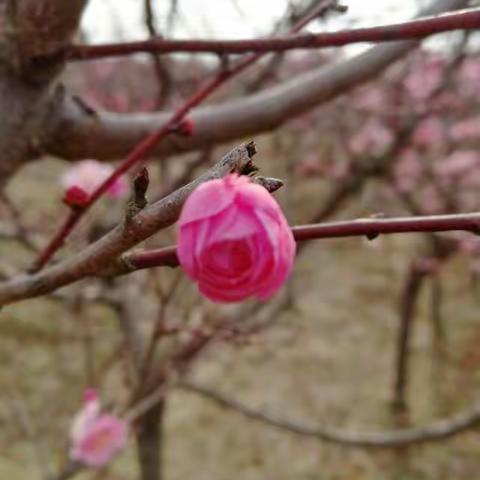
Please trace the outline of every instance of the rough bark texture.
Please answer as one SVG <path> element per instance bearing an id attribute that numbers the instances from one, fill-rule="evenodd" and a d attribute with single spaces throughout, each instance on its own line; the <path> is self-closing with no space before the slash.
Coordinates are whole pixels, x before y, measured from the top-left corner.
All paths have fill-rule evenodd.
<path id="1" fill-rule="evenodd" d="M 61 53 L 69 44 L 78 24 L 86 0 L 73 0 L 66 2 L 62 0 L 3 0 L 0 5 L 0 189 L 4 187 L 9 177 L 24 163 L 40 155 L 45 141 L 57 127 L 55 120 L 58 116 L 57 109 L 62 103 L 61 89 L 55 84 L 55 80 L 63 65 Z"/>

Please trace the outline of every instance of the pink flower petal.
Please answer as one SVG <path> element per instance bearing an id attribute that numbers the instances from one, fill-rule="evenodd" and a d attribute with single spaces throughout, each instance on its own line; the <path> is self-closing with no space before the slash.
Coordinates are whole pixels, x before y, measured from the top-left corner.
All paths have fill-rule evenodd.
<path id="1" fill-rule="evenodd" d="M 214 180 L 201 184 L 187 199 L 183 207 L 179 220 L 180 227 L 190 222 L 201 220 L 217 214 L 229 206 L 233 201 L 235 197 L 235 190 L 231 188 L 226 188 L 223 184 L 222 180 Z"/>
<path id="2" fill-rule="evenodd" d="M 190 277 L 198 283 L 199 291 L 209 299 L 216 302 L 237 302 L 253 296 L 263 299 L 269 298 L 280 289 L 292 269 L 295 252 L 295 244 L 291 230 L 277 202 L 262 186 L 250 183 L 249 178 L 230 175 L 223 179 L 208 182 L 193 192 L 189 197 L 180 216 L 177 253 L 180 263 Z"/>

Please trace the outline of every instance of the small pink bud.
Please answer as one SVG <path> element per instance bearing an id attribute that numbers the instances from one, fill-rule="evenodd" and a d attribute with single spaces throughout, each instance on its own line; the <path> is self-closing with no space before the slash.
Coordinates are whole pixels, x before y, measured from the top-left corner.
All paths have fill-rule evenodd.
<path id="1" fill-rule="evenodd" d="M 62 200 L 65 204 L 73 208 L 82 208 L 88 203 L 90 196 L 87 192 L 80 187 L 75 185 L 68 188 L 67 189 Z"/>
<path id="2" fill-rule="evenodd" d="M 91 388 L 89 388 L 85 390 L 83 394 L 84 401 L 85 403 L 95 401 L 99 401 L 99 398 L 97 393 L 95 389 Z"/>
<path id="3" fill-rule="evenodd" d="M 241 301 L 253 296 L 261 300 L 267 300 L 277 292 L 285 282 L 292 269 L 296 245 L 290 228 L 278 204 L 268 191 L 259 185 L 250 182 L 248 177 L 231 174 L 221 179 L 205 182 L 190 194 L 182 210 L 179 221 L 177 254 L 181 265 L 188 275 L 198 283 L 199 291 L 212 301 L 225 303 Z"/>
<path id="4" fill-rule="evenodd" d="M 190 136 L 194 133 L 195 127 L 194 121 L 190 118 L 184 118 L 177 126 L 173 128 L 173 132 L 179 135 L 186 136 L 186 137 Z"/>

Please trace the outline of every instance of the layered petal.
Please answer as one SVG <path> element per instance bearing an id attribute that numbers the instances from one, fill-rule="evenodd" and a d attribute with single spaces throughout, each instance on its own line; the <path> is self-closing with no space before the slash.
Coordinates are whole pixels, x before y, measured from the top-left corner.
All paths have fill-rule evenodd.
<path id="1" fill-rule="evenodd" d="M 98 418 L 81 439 L 72 446 L 71 453 L 71 458 L 91 467 L 98 468 L 106 465 L 117 452 L 126 445 L 128 430 L 126 423 L 114 416 L 108 414 L 104 414 L 98 417 Z"/>
<path id="2" fill-rule="evenodd" d="M 84 405 L 74 418 L 71 428 L 70 433 L 71 446 L 70 451 L 70 458 L 75 461 L 91 467 L 98 468 L 106 465 L 118 451 L 125 446 L 128 434 L 128 426 L 124 421 L 113 415 L 101 413 L 100 408 L 100 401 L 97 394 L 94 390 L 87 390 L 84 395 Z"/>
<path id="3" fill-rule="evenodd" d="M 230 205 L 234 200 L 236 194 L 235 189 L 226 186 L 222 180 L 211 180 L 211 181 L 203 183 L 192 192 L 187 199 L 183 207 L 179 220 L 179 225 L 182 226 L 190 222 L 202 220 L 213 216 L 219 213 Z"/>
<path id="4" fill-rule="evenodd" d="M 277 202 L 263 187 L 250 182 L 248 178 L 230 175 L 222 179 L 205 183 L 190 195 L 180 217 L 177 252 L 180 263 L 190 277 L 198 283 L 199 292 L 211 300 L 217 302 L 237 302 L 253 296 L 263 300 L 268 299 L 281 288 L 291 271 L 295 252 L 295 244 L 291 230 Z"/>

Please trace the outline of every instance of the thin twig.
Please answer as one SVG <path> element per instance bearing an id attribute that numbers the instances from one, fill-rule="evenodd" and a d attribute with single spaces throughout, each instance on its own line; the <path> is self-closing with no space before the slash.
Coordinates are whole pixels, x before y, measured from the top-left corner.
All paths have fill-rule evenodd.
<path id="1" fill-rule="evenodd" d="M 342 221 L 296 226 L 292 227 L 292 231 L 297 242 L 317 239 L 336 238 L 363 236 L 372 241 L 380 235 L 404 233 L 431 232 L 467 231 L 476 234 L 480 234 L 480 213 L 465 214 L 388 218 L 369 218 L 346 221 Z M 134 270 L 159 266 L 168 266 L 173 267 L 178 266 L 175 246 L 164 247 L 164 248 L 139 252 L 129 253 L 122 256 L 123 272 L 120 266 L 116 273 L 126 273 Z"/>
<path id="2" fill-rule="evenodd" d="M 410 428 L 381 432 L 359 432 L 331 427 L 321 427 L 287 419 L 284 415 L 276 415 L 263 411 L 254 409 L 213 389 L 191 381 L 180 382 L 180 388 L 190 392 L 198 394 L 222 407 L 230 409 L 250 419 L 255 420 L 297 435 L 314 438 L 326 442 L 339 444 L 346 446 L 368 448 L 392 448 L 414 444 L 440 441 L 475 428 L 480 422 L 480 402 L 449 418 L 436 421 L 427 426 Z"/>

